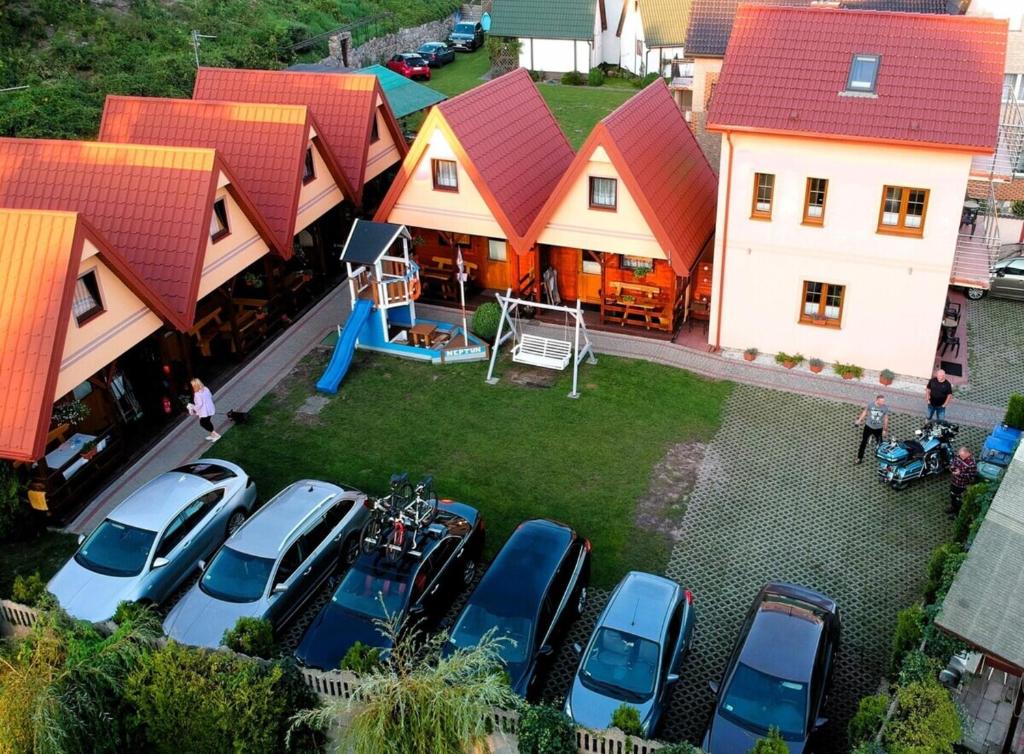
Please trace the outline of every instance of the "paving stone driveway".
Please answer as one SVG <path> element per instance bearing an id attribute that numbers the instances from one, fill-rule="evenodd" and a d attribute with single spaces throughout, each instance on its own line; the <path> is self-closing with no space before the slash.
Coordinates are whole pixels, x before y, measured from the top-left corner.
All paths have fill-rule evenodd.
<path id="1" fill-rule="evenodd" d="M 1011 393 L 1024 391 L 1024 302 L 986 298 L 981 301 L 968 303 L 969 386 L 962 392 L 967 399 L 1005 408 Z"/>

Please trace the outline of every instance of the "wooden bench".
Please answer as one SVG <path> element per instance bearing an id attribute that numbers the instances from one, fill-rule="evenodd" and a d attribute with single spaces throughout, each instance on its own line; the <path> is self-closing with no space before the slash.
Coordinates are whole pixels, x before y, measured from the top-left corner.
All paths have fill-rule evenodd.
<path id="1" fill-rule="evenodd" d="M 572 356 L 573 344 L 568 341 L 558 340 L 530 334 L 524 334 L 513 348 L 512 357 L 514 362 L 521 363 L 544 368 L 562 370 L 570 363 Z"/>
<path id="2" fill-rule="evenodd" d="M 612 280 L 609 284 L 611 294 L 602 297 L 602 320 L 607 323 L 618 323 L 623 327 L 627 325 L 644 326 L 649 330 L 652 326 L 667 331 L 672 327 L 672 312 L 668 301 L 658 287 Z"/>

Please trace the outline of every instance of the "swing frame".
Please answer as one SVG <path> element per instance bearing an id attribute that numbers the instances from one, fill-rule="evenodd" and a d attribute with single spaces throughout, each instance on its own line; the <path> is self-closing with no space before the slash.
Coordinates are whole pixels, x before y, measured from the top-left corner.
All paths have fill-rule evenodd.
<path id="1" fill-rule="evenodd" d="M 499 350 L 502 344 L 514 338 L 513 359 L 517 360 L 516 355 L 524 333 L 519 323 L 518 310 L 520 306 L 560 312 L 566 315 L 565 329 L 567 330 L 570 316 L 574 322 L 574 332 L 571 355 L 569 360 L 573 369 L 572 390 L 567 396 L 571 398 L 578 398 L 578 366 L 585 358 L 590 365 L 597 362 L 583 317 L 581 303 L 578 298 L 574 307 L 544 303 L 512 296 L 512 289 L 508 288 L 505 294 L 495 293 L 496 298 L 501 308 L 501 315 L 491 354 L 489 366 L 485 381 L 489 384 L 497 384 L 500 378 L 493 376 Z M 535 362 L 527 362 L 539 367 L 562 370 L 565 366 L 547 365 Z M 552 338 L 544 339 L 565 345 L 569 341 Z M 505 326 L 508 322 L 507 332 Z"/>

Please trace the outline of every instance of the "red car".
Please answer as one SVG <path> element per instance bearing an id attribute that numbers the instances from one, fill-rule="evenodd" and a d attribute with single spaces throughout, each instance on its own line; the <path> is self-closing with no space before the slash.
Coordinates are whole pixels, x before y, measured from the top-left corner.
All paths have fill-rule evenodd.
<path id="1" fill-rule="evenodd" d="M 428 80 L 431 78 L 431 72 L 427 61 L 419 55 L 415 53 L 400 53 L 395 55 L 387 62 L 386 67 L 410 79 L 421 78 Z"/>

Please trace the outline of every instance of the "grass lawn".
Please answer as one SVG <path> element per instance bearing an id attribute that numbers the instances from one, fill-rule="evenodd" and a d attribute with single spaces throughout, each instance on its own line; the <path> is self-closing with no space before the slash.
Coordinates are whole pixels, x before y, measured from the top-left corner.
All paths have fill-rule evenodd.
<path id="1" fill-rule="evenodd" d="M 10 596 L 13 583 L 17 575 L 29 575 L 38 570 L 44 580 L 48 580 L 70 557 L 77 548 L 77 539 L 74 535 L 47 530 L 34 540 L 26 542 L 17 542 L 0 545 L 0 597 L 6 598 Z"/>
<path id="2" fill-rule="evenodd" d="M 720 423 L 722 405 L 732 386 L 650 363 L 602 356 L 598 365 L 581 366 L 581 399 L 568 399 L 572 373 L 559 374 L 550 388 L 525 387 L 504 378 L 496 387 L 484 383 L 485 363 L 434 367 L 382 355 L 359 353 L 340 391 L 315 417 L 299 412 L 327 360 L 324 349 L 308 356 L 292 374 L 256 406 L 247 425 L 233 428 L 210 454 L 238 462 L 254 477 L 263 500 L 298 478 L 316 478 L 347 482 L 376 495 L 384 492 L 391 472 L 433 473 L 438 494 L 480 507 L 488 527 L 487 556 L 491 558 L 520 521 L 547 516 L 570 524 L 594 544 L 594 586 L 609 588 L 629 569 L 663 570 L 669 557 L 670 537 L 637 527 L 636 502 L 647 491 L 653 467 L 675 443 L 708 440 Z M 683 511 L 666 503 L 663 521 L 670 528 Z M 507 362 L 499 365 L 505 375 L 514 366 Z"/>

